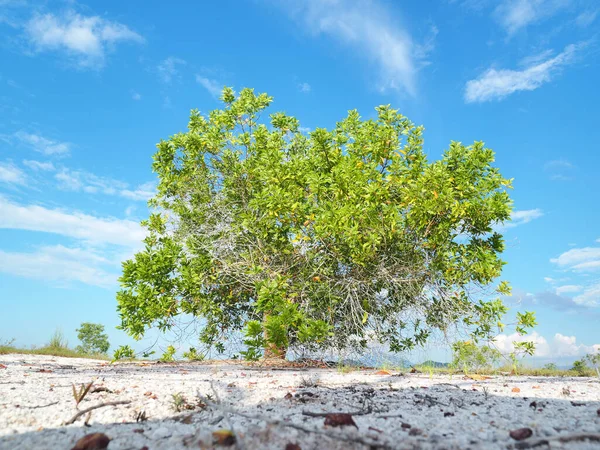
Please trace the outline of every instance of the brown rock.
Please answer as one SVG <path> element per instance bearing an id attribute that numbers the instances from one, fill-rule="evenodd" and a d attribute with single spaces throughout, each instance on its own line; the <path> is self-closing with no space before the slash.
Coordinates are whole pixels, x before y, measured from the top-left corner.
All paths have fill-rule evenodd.
<path id="1" fill-rule="evenodd" d="M 301 448 L 298 444 L 292 443 L 288 443 L 285 448 L 285 450 L 301 450 Z"/>
<path id="2" fill-rule="evenodd" d="M 352 415 L 347 413 L 330 413 L 325 416 L 324 426 L 329 426 L 337 427 L 341 426 L 353 426 L 359 428 L 354 421 Z"/>
<path id="3" fill-rule="evenodd" d="M 525 427 L 525 428 L 516 429 L 509 432 L 510 437 L 518 441 L 526 439 L 532 436 L 533 432 L 530 428 Z"/>
<path id="4" fill-rule="evenodd" d="M 73 450 L 103 450 L 107 448 L 109 444 L 110 440 L 106 434 L 102 433 L 92 433 L 80 438 L 72 449 Z"/>

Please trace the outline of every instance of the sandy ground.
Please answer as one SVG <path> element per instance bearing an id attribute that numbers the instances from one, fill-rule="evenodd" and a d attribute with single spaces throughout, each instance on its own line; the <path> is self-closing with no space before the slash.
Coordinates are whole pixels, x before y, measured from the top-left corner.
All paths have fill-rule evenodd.
<path id="1" fill-rule="evenodd" d="M 473 380 L 460 375 L 446 376 L 365 370 L 341 373 L 334 369 L 302 369 L 263 368 L 230 365 L 133 363 L 111 365 L 101 361 L 32 355 L 0 355 L 0 449 L 71 449 L 80 438 L 95 431 L 105 433 L 110 439 L 109 449 L 130 449 L 227 448 L 254 449 L 358 449 L 381 448 L 405 449 L 485 449 L 538 448 L 600 449 L 600 381 L 589 378 L 494 377 L 486 380 Z M 76 409 L 72 384 L 79 386 L 94 381 L 90 391 Z M 102 403 L 119 401 L 128 403 L 102 407 L 82 415 L 72 424 L 65 425 L 77 412 Z M 351 413 L 350 421 L 348 416 L 325 416 L 329 413 Z M 180 398 L 177 412 L 173 394 Z M 234 438 L 224 431 L 233 431 Z"/>

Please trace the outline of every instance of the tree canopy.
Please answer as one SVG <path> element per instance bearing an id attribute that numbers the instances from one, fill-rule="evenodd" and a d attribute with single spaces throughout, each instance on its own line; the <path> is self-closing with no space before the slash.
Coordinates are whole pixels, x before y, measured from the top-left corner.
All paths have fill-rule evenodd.
<path id="1" fill-rule="evenodd" d="M 193 110 L 186 131 L 159 142 L 152 166 L 159 179 L 156 197 L 149 202 L 156 209 L 144 224 L 148 230 L 144 249 L 124 263 L 118 302 L 122 328 L 138 339 L 149 328 L 171 329 L 180 313 L 202 318 L 201 342 L 223 350 L 224 339 L 234 331 L 244 332 L 246 358 L 257 358 L 263 354 L 283 356 L 290 346 L 334 348 L 363 347 L 373 340 L 389 345 L 391 351 L 403 351 L 425 343 L 434 331 L 462 324 L 475 339 L 490 337 L 507 309 L 499 298 L 490 297 L 490 292 L 509 293 L 507 282 L 495 283 L 502 272 L 504 241 L 495 226 L 510 219 L 512 203 L 507 191 L 511 184 L 493 165 L 495 154 L 480 141 L 468 146 L 452 141 L 440 160 L 429 162 L 423 149 L 423 130 L 390 106 L 377 106 L 375 118 L 363 119 L 355 109 L 331 129 L 302 130 L 297 119 L 279 112 L 263 117 L 273 98 L 246 88 L 238 94 L 226 87 L 221 95 L 224 106 L 205 115 Z M 519 328 L 532 323 L 531 315 L 520 315 Z"/>

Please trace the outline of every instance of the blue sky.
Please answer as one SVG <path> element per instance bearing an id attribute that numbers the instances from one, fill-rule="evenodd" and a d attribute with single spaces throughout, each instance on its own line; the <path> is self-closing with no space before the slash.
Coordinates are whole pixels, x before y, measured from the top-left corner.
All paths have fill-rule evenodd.
<path id="1" fill-rule="evenodd" d="M 0 0 L 0 325 L 0 339 L 15 338 L 20 345 L 43 344 L 59 326 L 74 345 L 76 327 L 83 321 L 105 323 L 113 345 L 131 343 L 127 336 L 113 328 L 118 324 L 115 296 L 121 261 L 134 253 L 145 233 L 137 223 L 149 213 L 145 201 L 152 195 L 156 182 L 150 167 L 156 141 L 185 129 L 190 108 L 207 112 L 219 106 L 217 99 L 222 86 L 251 87 L 274 96 L 273 110 L 282 110 L 299 118 L 304 128 L 329 127 L 355 107 L 366 117 L 372 116 L 374 106 L 390 103 L 425 129 L 425 148 L 431 159 L 438 158 L 452 139 L 468 143 L 480 139 L 497 152 L 497 163 L 504 175 L 514 179 L 515 214 L 505 230 L 507 243 L 505 278 L 512 283 L 515 295 L 508 301 L 513 307 L 535 309 L 540 323 L 533 335 L 540 359 L 572 359 L 593 350 L 600 342 L 600 206 L 597 171 L 600 165 L 599 56 L 600 5 L 593 0 L 444 0 L 427 2 L 304 0 L 291 1 L 151 2 L 31 2 L 27 0 Z M 502 335 L 498 345 L 508 350 L 515 335 Z"/>

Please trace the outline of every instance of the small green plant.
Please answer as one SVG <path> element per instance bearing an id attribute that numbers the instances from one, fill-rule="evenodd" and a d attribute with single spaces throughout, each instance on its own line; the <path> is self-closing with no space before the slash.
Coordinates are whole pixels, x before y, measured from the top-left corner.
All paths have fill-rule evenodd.
<path id="1" fill-rule="evenodd" d="M 544 371 L 545 370 L 550 371 L 557 371 L 558 369 L 557 365 L 554 363 L 548 363 L 543 366 Z"/>
<path id="2" fill-rule="evenodd" d="M 589 368 L 586 363 L 587 362 L 583 359 L 579 360 L 577 360 L 573 363 L 573 367 L 570 369 L 573 371 L 579 376 L 585 376 L 589 370 Z"/>
<path id="3" fill-rule="evenodd" d="M 78 338 L 81 342 L 82 345 L 76 346 L 76 351 L 89 355 L 94 354 L 106 354 L 110 346 L 107 334 L 104 333 L 104 326 L 100 324 L 96 324 L 87 322 L 80 324 L 80 328 L 76 329 L 78 334 Z"/>
<path id="4" fill-rule="evenodd" d="M 203 410 L 207 405 L 198 394 L 195 403 L 190 403 L 187 399 L 181 392 L 172 394 L 171 408 L 176 412 L 181 412 L 185 410 L 194 410 L 198 408 Z M 209 395 L 208 397 L 209 401 L 211 398 Z"/>
<path id="5" fill-rule="evenodd" d="M 68 342 L 64 336 L 64 335 L 62 331 L 63 330 L 57 329 L 51 337 L 49 343 L 48 341 L 47 347 L 53 349 L 67 349 L 68 347 Z"/>
<path id="6" fill-rule="evenodd" d="M 182 393 L 176 393 L 172 394 L 172 400 L 171 405 L 172 409 L 176 412 L 180 412 L 187 408 L 188 404 L 186 399 L 183 395 Z"/>
<path id="7" fill-rule="evenodd" d="M 204 359 L 204 355 L 200 353 L 197 352 L 196 348 L 192 347 L 190 347 L 189 351 L 183 353 L 183 357 L 191 361 L 201 361 Z"/>
<path id="8" fill-rule="evenodd" d="M 600 349 L 597 353 L 593 354 L 588 354 L 585 358 L 596 372 L 597 376 L 600 378 Z"/>
<path id="9" fill-rule="evenodd" d="M 174 358 L 176 351 L 177 351 L 175 347 L 171 345 L 169 345 L 163 354 L 160 359 L 163 362 L 172 362 L 175 360 Z"/>
<path id="10" fill-rule="evenodd" d="M 129 346 L 127 345 L 123 345 L 125 346 L 121 346 L 115 350 L 113 357 L 113 361 L 124 359 L 134 359 L 136 355 L 134 350 Z"/>

